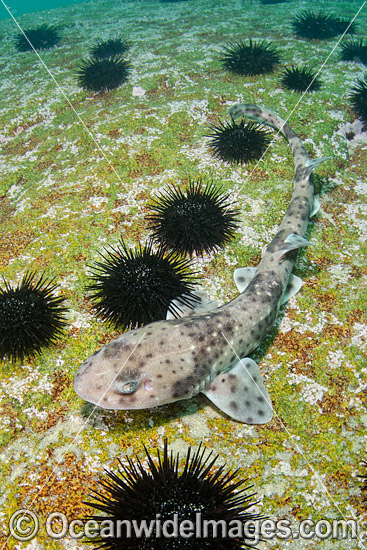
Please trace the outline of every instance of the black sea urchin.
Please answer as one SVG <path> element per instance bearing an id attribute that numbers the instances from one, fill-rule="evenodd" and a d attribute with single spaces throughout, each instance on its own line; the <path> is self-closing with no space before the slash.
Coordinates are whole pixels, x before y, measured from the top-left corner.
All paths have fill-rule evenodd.
<path id="1" fill-rule="evenodd" d="M 66 325 L 66 320 L 64 316 L 67 309 L 61 306 L 65 300 L 61 297 L 56 297 L 53 293 L 57 286 L 52 280 L 47 282 L 42 275 L 37 282 L 35 273 L 27 272 L 20 283 L 14 288 L 4 280 L 5 288 L 0 288 L 0 358 L 4 356 L 14 360 L 36 355 L 41 353 L 41 349 L 54 343 Z"/>
<path id="2" fill-rule="evenodd" d="M 83 61 L 79 66 L 78 79 L 79 85 L 84 89 L 96 92 L 107 91 L 117 88 L 126 82 L 131 70 L 131 67 L 128 61 L 119 57 L 113 57 L 115 58 L 99 59 L 91 58 Z"/>
<path id="3" fill-rule="evenodd" d="M 316 91 L 320 89 L 322 85 L 322 81 L 317 77 L 315 72 L 310 69 L 306 67 L 299 68 L 294 66 L 285 69 L 281 76 L 281 85 L 285 88 L 297 92 L 311 92 Z"/>
<path id="4" fill-rule="evenodd" d="M 340 54 L 340 59 L 343 61 L 347 61 L 358 62 L 367 65 L 367 42 L 362 39 L 358 40 L 359 39 L 350 40 L 342 44 L 341 45 L 342 50 Z"/>
<path id="5" fill-rule="evenodd" d="M 353 85 L 352 90 L 349 96 L 351 104 L 358 117 L 362 122 L 365 129 L 367 126 L 367 77 L 365 77 L 364 80 L 358 79 L 354 86 Z"/>
<path id="6" fill-rule="evenodd" d="M 242 119 L 238 124 L 233 120 L 220 123 L 218 125 L 210 127 L 212 132 L 206 136 L 210 138 L 209 146 L 214 156 L 219 159 L 225 161 L 238 164 L 247 163 L 260 159 L 270 144 L 271 140 L 270 132 L 265 129 L 262 125 L 250 122 L 246 124 Z"/>
<path id="7" fill-rule="evenodd" d="M 232 207 L 228 201 L 229 195 L 223 193 L 211 182 L 204 187 L 201 180 L 189 182 L 188 188 L 184 191 L 174 185 L 151 203 L 150 207 L 153 213 L 147 216 L 149 226 L 153 231 L 153 238 L 159 242 L 163 247 L 174 250 L 182 254 L 196 254 L 201 255 L 204 251 L 208 252 L 219 249 L 232 240 L 235 230 L 238 225 L 238 210 Z"/>
<path id="8" fill-rule="evenodd" d="M 174 457 L 167 449 L 167 443 L 165 440 L 163 457 L 158 453 L 158 466 L 145 448 L 148 466 L 147 470 L 136 456 L 136 464 L 130 457 L 126 457 L 127 466 L 120 462 L 118 473 L 107 472 L 108 479 L 100 483 L 104 491 L 92 493 L 91 497 L 97 502 L 84 502 L 89 506 L 103 513 L 104 515 L 92 515 L 85 519 L 97 521 L 99 527 L 96 542 L 99 548 L 107 550 L 137 549 L 144 550 L 212 550 L 256 548 L 258 538 L 255 528 L 255 522 L 264 518 L 258 514 L 247 511 L 257 502 L 252 501 L 255 494 L 247 492 L 253 487 L 246 485 L 248 480 L 239 479 L 238 470 L 232 473 L 225 471 L 225 467 L 221 466 L 213 471 L 218 456 L 213 457 L 211 452 L 205 457 L 206 450 L 200 446 L 195 453 L 188 449 L 183 470 L 179 472 L 179 456 Z M 146 525 L 147 531 L 138 538 L 134 526 Z M 108 533 L 100 529 L 108 525 L 112 527 Z M 151 533 L 147 536 L 150 527 Z"/>
<path id="9" fill-rule="evenodd" d="M 92 47 L 91 52 L 91 56 L 97 59 L 113 58 L 119 56 L 123 54 L 128 50 L 130 46 L 128 41 L 122 39 L 117 37 L 117 38 L 106 40 L 108 41 L 99 41 Z"/>
<path id="10" fill-rule="evenodd" d="M 38 50 L 47 49 L 52 48 L 58 44 L 61 38 L 56 27 L 44 24 L 34 29 L 30 29 L 20 33 L 15 37 L 15 45 L 18 51 L 23 52 L 28 51 L 33 49 Z"/>
<path id="11" fill-rule="evenodd" d="M 247 44 L 244 41 L 228 45 L 224 50 L 224 54 L 221 60 L 225 69 L 235 74 L 242 76 L 250 76 L 272 72 L 275 66 L 280 60 L 279 52 L 267 41 L 255 42 L 251 38 Z"/>
<path id="12" fill-rule="evenodd" d="M 109 251 L 103 257 L 104 262 L 98 262 L 93 269 L 92 282 L 89 286 L 97 313 L 105 320 L 117 327 L 140 326 L 155 321 L 165 319 L 168 309 L 174 316 L 178 313 L 171 301 L 175 299 L 185 305 L 193 306 L 198 299 L 192 294 L 193 286 L 197 276 L 188 272 L 191 263 L 172 252 L 165 252 L 161 247 L 154 253 L 151 242 L 133 251 L 128 249 L 122 239 L 119 246 Z"/>
<path id="13" fill-rule="evenodd" d="M 356 23 L 340 18 L 336 16 L 321 12 L 317 13 L 307 10 L 296 16 L 291 23 L 295 33 L 297 36 L 308 39 L 319 39 L 319 40 L 332 38 L 346 32 L 352 35 L 356 30 Z"/>

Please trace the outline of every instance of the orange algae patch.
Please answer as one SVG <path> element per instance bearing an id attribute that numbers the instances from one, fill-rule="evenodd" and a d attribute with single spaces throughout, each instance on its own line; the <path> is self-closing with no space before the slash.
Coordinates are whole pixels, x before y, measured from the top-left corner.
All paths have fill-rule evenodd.
<path id="1" fill-rule="evenodd" d="M 47 454 L 39 465 L 35 466 L 28 470 L 24 480 L 18 480 L 17 486 L 19 507 L 23 506 L 31 510 L 44 519 L 52 512 L 64 513 L 69 520 L 82 518 L 87 515 L 89 510 L 82 502 L 92 490 L 96 490 L 98 485 L 91 475 L 87 466 L 72 453 L 66 453 L 61 464 L 57 464 L 54 459 L 52 449 L 47 449 Z"/>

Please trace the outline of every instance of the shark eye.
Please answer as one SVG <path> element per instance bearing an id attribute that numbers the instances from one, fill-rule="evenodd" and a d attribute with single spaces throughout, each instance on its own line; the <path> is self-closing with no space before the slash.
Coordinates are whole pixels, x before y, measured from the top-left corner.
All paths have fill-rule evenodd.
<path id="1" fill-rule="evenodd" d="M 125 394 L 129 394 L 135 392 L 138 386 L 138 382 L 136 381 L 130 381 L 125 383 L 118 389 L 119 393 Z"/>

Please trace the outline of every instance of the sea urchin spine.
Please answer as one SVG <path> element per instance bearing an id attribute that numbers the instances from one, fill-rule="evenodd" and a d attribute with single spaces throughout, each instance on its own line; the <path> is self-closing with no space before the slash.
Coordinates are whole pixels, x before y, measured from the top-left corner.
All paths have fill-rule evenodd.
<path id="1" fill-rule="evenodd" d="M 231 44 L 225 48 L 223 56 L 221 60 L 225 69 L 237 75 L 244 76 L 251 76 L 268 73 L 272 72 L 277 64 L 280 62 L 280 54 L 271 44 L 265 41 L 257 42 L 251 40 L 247 43 L 243 41 Z"/>
<path id="2" fill-rule="evenodd" d="M 296 35 L 302 38 L 319 40 L 332 38 L 345 33 L 353 34 L 356 29 L 356 23 L 322 12 L 316 13 L 312 11 L 306 10 L 295 17 L 292 22 L 293 29 Z"/>
<path id="3" fill-rule="evenodd" d="M 23 52 L 34 50 L 40 50 L 52 48 L 58 44 L 60 40 L 60 35 L 56 27 L 44 24 L 34 29 L 30 29 L 20 33 L 16 36 L 15 45 L 18 51 Z"/>
<path id="4" fill-rule="evenodd" d="M 232 121 L 220 122 L 218 125 L 210 127 L 212 133 L 206 134 L 210 139 L 209 146 L 215 158 L 231 163 L 246 164 L 260 159 L 271 143 L 271 133 L 261 125 L 251 122 L 247 123 L 242 120 L 237 124 L 233 119 Z"/>
<path id="5" fill-rule="evenodd" d="M 41 353 L 42 348 L 53 344 L 66 325 L 65 313 L 67 308 L 62 307 L 65 298 L 53 296 L 57 285 L 52 281 L 47 281 L 42 275 L 37 282 L 35 273 L 27 272 L 20 283 L 14 288 L 4 280 L 5 288 L 0 288 L 0 358 L 5 356 L 13 360 L 21 359 Z"/>
<path id="6" fill-rule="evenodd" d="M 367 78 L 363 80 L 359 78 L 353 87 L 349 96 L 350 102 L 354 110 L 358 117 L 362 122 L 365 128 L 367 128 Z"/>
<path id="7" fill-rule="evenodd" d="M 180 313 L 172 302 L 174 300 L 192 308 L 199 300 L 193 293 L 196 276 L 187 272 L 191 265 L 191 261 L 181 258 L 176 252 L 167 252 L 160 248 L 154 253 L 151 242 L 134 251 L 127 248 L 122 239 L 119 247 L 113 248 L 103 257 L 103 262 L 98 262 L 92 268 L 91 283 L 88 288 L 91 292 L 96 311 L 102 319 L 106 320 L 117 328 L 141 326 L 154 321 L 165 319 L 168 311 L 178 317 Z"/>
<path id="8" fill-rule="evenodd" d="M 321 88 L 322 84 L 321 80 L 317 76 L 315 72 L 310 69 L 306 67 L 301 67 L 301 68 L 293 66 L 285 69 L 281 76 L 281 85 L 285 88 L 297 92 L 312 92 L 317 91 Z"/>
<path id="9" fill-rule="evenodd" d="M 92 57 L 100 60 L 103 59 L 120 56 L 129 50 L 130 46 L 129 42 L 118 37 L 104 41 L 98 41 L 92 48 L 90 53 Z"/>
<path id="10" fill-rule="evenodd" d="M 235 230 L 239 225 L 238 219 L 239 213 L 228 201 L 230 195 L 222 193 L 212 182 L 204 187 L 200 178 L 197 182 L 189 180 L 188 188 L 184 191 L 174 185 L 157 198 L 153 200 L 150 206 L 152 213 L 147 216 L 150 228 L 153 232 L 153 238 L 166 248 L 185 254 L 193 255 L 193 253 L 200 255 L 204 252 L 208 252 L 219 249 L 232 240 Z"/>
<path id="11" fill-rule="evenodd" d="M 98 59 L 92 58 L 85 60 L 80 64 L 78 73 L 77 73 L 79 85 L 84 89 L 96 92 L 108 91 L 117 88 L 126 82 L 131 71 L 131 67 L 128 61 L 117 56 L 117 57 L 102 59 Z"/>
<path id="12" fill-rule="evenodd" d="M 94 492 L 91 496 L 96 502 L 83 502 L 105 515 L 91 515 L 86 520 L 94 520 L 99 526 L 98 534 L 94 541 L 102 548 L 108 550 L 132 549 L 155 550 L 167 550 L 182 549 L 193 550 L 236 549 L 255 548 L 258 540 L 254 522 L 264 517 L 248 511 L 256 503 L 252 500 L 255 494 L 247 492 L 252 486 L 246 486 L 247 479 L 243 480 L 238 477 L 238 470 L 232 473 L 225 471 L 225 466 L 215 467 L 218 456 L 212 457 L 212 452 L 205 456 L 206 450 L 200 446 L 194 454 L 189 446 L 183 469 L 179 472 L 179 455 L 169 454 L 165 440 L 163 457 L 158 453 L 158 464 L 155 463 L 149 452 L 145 449 L 149 469 L 145 469 L 141 461 L 136 456 L 136 463 L 131 457 L 126 457 L 127 465 L 120 462 L 120 468 L 117 473 L 107 471 L 108 479 L 100 483 L 104 491 Z M 149 535 L 137 536 L 134 526 L 146 525 Z M 192 528 L 190 537 L 182 528 L 190 524 Z M 109 532 L 103 529 L 106 525 L 110 526 Z"/>
<path id="13" fill-rule="evenodd" d="M 367 41 L 355 39 L 354 40 L 350 40 L 342 44 L 341 45 L 342 50 L 340 54 L 340 60 L 345 61 L 358 62 L 367 65 Z"/>

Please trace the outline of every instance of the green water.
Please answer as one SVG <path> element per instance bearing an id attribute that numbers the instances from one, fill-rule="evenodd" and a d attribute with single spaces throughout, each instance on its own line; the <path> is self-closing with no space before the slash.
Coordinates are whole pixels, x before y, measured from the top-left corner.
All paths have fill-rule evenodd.
<path id="1" fill-rule="evenodd" d="M 32 0 L 32 3 L 28 0 L 12 0 L 4 3 L 9 9 L 13 16 L 18 17 L 23 14 L 40 11 L 49 10 L 69 5 L 78 4 L 84 0 Z M 7 10 L 1 1 L 0 6 L 0 19 L 7 19 L 9 15 Z"/>

